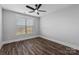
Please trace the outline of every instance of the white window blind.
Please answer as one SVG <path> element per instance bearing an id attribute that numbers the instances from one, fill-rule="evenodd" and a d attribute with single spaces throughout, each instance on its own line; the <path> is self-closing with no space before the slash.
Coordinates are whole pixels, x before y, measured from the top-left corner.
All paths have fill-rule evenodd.
<path id="1" fill-rule="evenodd" d="M 16 31 L 16 35 L 28 34 L 32 34 L 33 28 L 32 30 L 33 26 L 33 23 L 34 25 L 33 20 L 25 19 L 20 19 L 18 20 L 17 20 L 16 24 L 17 30 Z"/>

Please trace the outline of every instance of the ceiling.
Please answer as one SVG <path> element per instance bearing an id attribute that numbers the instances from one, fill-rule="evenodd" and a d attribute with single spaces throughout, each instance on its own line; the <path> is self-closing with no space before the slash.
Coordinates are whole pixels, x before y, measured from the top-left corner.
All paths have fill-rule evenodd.
<path id="1" fill-rule="evenodd" d="M 43 4 L 41 8 L 40 6 L 40 10 L 46 10 L 48 12 L 40 12 L 40 15 L 38 15 L 35 13 L 28 13 L 28 11 L 32 11 L 24 6 L 26 6 L 26 4 L 2 4 L 2 6 L 1 4 L 2 8 L 14 11 L 22 13 L 27 14 L 34 16 L 41 17 L 49 13 L 54 12 L 63 8 L 65 8 L 71 6 L 70 4 Z M 30 6 L 35 7 L 34 4 L 29 4 Z"/>

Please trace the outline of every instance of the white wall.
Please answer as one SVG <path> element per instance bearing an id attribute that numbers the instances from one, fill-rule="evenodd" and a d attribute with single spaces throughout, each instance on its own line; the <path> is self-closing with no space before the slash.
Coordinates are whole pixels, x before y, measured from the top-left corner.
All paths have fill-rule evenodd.
<path id="1" fill-rule="evenodd" d="M 2 9 L 0 5 L 0 43 L 1 45 L 2 37 Z"/>
<path id="2" fill-rule="evenodd" d="M 42 35 L 48 38 L 51 38 L 52 42 L 53 40 L 62 42 L 70 44 L 71 45 L 68 45 L 73 47 L 74 46 L 79 48 L 79 5 L 73 5 L 67 8 L 62 9 L 49 14 L 42 17 L 41 18 L 40 22 L 41 34 Z"/>
<path id="3" fill-rule="evenodd" d="M 37 17 L 30 16 L 18 13 L 7 10 L 3 10 L 3 40 L 1 41 L 6 42 L 19 40 L 26 39 L 30 37 L 39 35 L 39 25 L 40 19 Z M 27 34 L 25 35 L 16 35 L 16 23 L 17 19 L 29 19 L 34 20 L 33 31 L 33 33 L 28 35 Z"/>

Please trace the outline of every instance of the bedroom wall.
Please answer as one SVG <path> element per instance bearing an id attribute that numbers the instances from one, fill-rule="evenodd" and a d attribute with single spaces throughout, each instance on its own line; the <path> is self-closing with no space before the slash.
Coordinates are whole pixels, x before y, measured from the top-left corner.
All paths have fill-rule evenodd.
<path id="1" fill-rule="evenodd" d="M 74 47 L 79 49 L 79 5 L 73 5 L 71 6 L 60 10 L 54 11 L 56 12 L 51 12 L 51 13 L 42 17 L 41 18 L 40 23 L 40 27 L 41 35 L 44 37 L 49 38 L 49 40 L 60 42 L 62 45 L 62 43 L 69 46 Z"/>
<path id="2" fill-rule="evenodd" d="M 41 28 L 39 26 L 40 22 L 40 18 L 31 16 L 18 13 L 12 11 L 6 10 L 3 9 L 3 40 L 2 41 L 4 42 L 8 41 L 6 42 L 11 41 L 18 40 L 27 39 L 33 36 L 38 36 L 40 31 L 39 29 Z M 34 20 L 33 31 L 33 33 L 28 35 L 27 34 L 25 35 L 16 35 L 16 23 L 17 19 L 30 19 Z"/>
<path id="3" fill-rule="evenodd" d="M 2 9 L 0 5 L 0 43 L 1 45 L 2 37 Z"/>

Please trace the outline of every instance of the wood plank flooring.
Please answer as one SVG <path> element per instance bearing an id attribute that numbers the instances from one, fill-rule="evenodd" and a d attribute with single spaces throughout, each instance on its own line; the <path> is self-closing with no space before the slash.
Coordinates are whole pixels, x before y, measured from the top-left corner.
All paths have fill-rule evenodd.
<path id="1" fill-rule="evenodd" d="M 71 48 L 68 47 L 54 42 L 48 40 L 43 38 L 38 37 L 36 38 L 30 39 L 16 42 L 10 43 L 3 45 L 0 51 L 0 54 L 3 55 L 79 55 L 79 51 L 75 49 Z"/>

